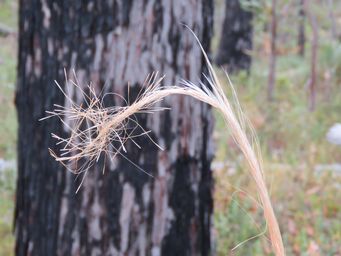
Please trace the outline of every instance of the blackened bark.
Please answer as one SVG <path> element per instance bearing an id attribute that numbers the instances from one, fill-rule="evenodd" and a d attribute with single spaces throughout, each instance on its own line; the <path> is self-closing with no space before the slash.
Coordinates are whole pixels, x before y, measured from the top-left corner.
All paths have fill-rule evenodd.
<path id="1" fill-rule="evenodd" d="M 299 55 L 303 57 L 305 53 L 305 40 L 306 42 L 305 35 L 305 0 L 299 0 L 299 17 L 298 36 L 298 51 Z"/>
<path id="2" fill-rule="evenodd" d="M 212 147 L 212 115 L 208 106 L 187 97 L 170 97 L 162 104 L 173 107 L 171 111 L 152 115 L 138 115 L 139 122 L 146 130 L 152 130 L 151 137 L 167 150 L 161 152 L 145 137 L 136 138 L 143 150 L 128 144 L 128 158 L 155 176 L 151 179 L 125 159 L 118 158 L 114 161 L 99 160 L 100 164 L 89 170 L 79 193 L 74 194 L 82 176 L 77 178 L 65 170 L 48 155 L 48 148 L 59 149 L 50 138 L 50 133 L 62 134 L 68 132 L 58 120 L 50 119 L 44 122 L 37 121 L 55 104 L 64 104 L 64 98 L 52 81 L 64 81 L 63 67 L 71 74 L 70 70 L 75 69 L 81 86 L 91 81 L 99 92 L 106 83 L 105 92 L 113 91 L 127 97 L 127 84 L 131 85 L 130 94 L 131 100 L 140 91 L 141 85 L 148 73 L 156 70 L 166 75 L 165 83 L 171 85 L 181 78 L 196 80 L 205 71 L 203 57 L 193 37 L 180 23 L 185 23 L 194 30 L 202 42 L 205 49 L 209 49 L 212 27 L 213 1 L 200 0 L 192 1 L 136 1 L 84 1 L 20 0 L 20 25 L 18 77 L 16 99 L 19 123 L 17 199 L 15 213 L 16 255 L 210 255 L 210 231 L 212 212 L 212 178 L 209 166 L 213 156 Z M 64 88 L 77 103 L 83 103 L 79 92 Z M 119 99 L 107 96 L 104 104 L 113 105 L 124 104 Z M 103 163 L 106 171 L 102 175 Z"/>
<path id="3" fill-rule="evenodd" d="M 240 0 L 225 0 L 225 16 L 222 29 L 220 43 L 218 52 L 215 60 L 217 65 L 226 65 L 227 69 L 232 72 L 239 70 L 249 70 L 251 63 L 251 57 L 248 51 L 252 50 L 252 37 L 253 33 L 252 20 L 252 13 L 249 11 L 243 9 L 239 1 Z"/>

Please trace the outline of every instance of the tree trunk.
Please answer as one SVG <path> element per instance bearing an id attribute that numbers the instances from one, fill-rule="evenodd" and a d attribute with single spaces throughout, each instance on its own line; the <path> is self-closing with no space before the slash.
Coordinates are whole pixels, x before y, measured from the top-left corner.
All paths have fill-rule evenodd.
<path id="1" fill-rule="evenodd" d="M 226 65 L 229 71 L 249 70 L 251 63 L 251 57 L 248 51 L 252 51 L 252 36 L 253 32 L 252 23 L 252 13 L 243 9 L 240 4 L 239 0 L 226 0 L 225 5 L 225 16 L 222 29 L 220 43 L 218 52 L 216 58 L 216 65 Z"/>
<path id="2" fill-rule="evenodd" d="M 276 80 L 275 76 L 276 70 L 276 48 L 277 28 L 277 22 L 276 9 L 277 3 L 276 5 L 276 0 L 272 0 L 271 21 L 271 32 L 270 30 L 271 36 L 271 48 L 269 66 L 268 87 L 267 94 L 269 102 L 270 101 L 272 101 L 274 96 L 275 80 Z"/>
<path id="3" fill-rule="evenodd" d="M 176 83 L 178 78 L 197 80 L 205 70 L 203 57 L 193 37 L 181 23 L 185 23 L 194 30 L 202 42 L 205 49 L 209 49 L 212 27 L 213 1 L 200 0 L 190 1 L 175 0 L 119 1 L 106 0 L 84 1 L 20 0 L 20 24 L 18 77 L 16 97 L 19 125 L 17 197 L 15 215 L 16 255 L 209 255 L 211 249 L 210 232 L 212 212 L 212 179 L 210 164 L 213 156 L 212 147 L 212 115 L 208 106 L 188 97 L 174 96 L 163 101 L 163 106 L 172 107 L 171 111 L 151 115 L 143 114 L 138 116 L 140 124 L 146 129 L 152 131 L 150 136 L 166 150 L 160 152 L 148 139 L 140 137 L 137 142 L 142 146 L 142 150 L 128 144 L 128 158 L 154 176 L 150 178 L 125 159 L 117 157 L 115 161 L 106 161 L 104 174 L 100 163 L 89 170 L 79 193 L 74 194 L 81 179 L 68 172 L 48 155 L 48 147 L 58 151 L 58 147 L 50 137 L 50 133 L 62 134 L 67 132 L 58 120 L 52 119 L 42 122 L 37 120 L 45 116 L 45 110 L 53 109 L 53 104 L 64 104 L 63 95 L 53 83 L 54 79 L 62 83 L 64 79 L 63 68 L 76 70 L 80 86 L 85 86 L 90 80 L 99 92 L 106 85 L 104 92 L 112 91 L 127 96 L 127 84 L 131 86 L 129 96 L 136 96 L 148 72 L 158 71 L 166 75 L 165 83 L 169 85 Z M 118 98 L 107 96 L 104 104 L 115 105 L 124 104 Z M 68 90 L 70 97 L 81 104 L 82 98 L 79 92 Z"/>
<path id="4" fill-rule="evenodd" d="M 312 32 L 311 53 L 311 62 L 309 86 L 309 108 L 310 112 L 315 110 L 316 102 L 316 93 L 317 73 L 316 69 L 317 63 L 318 39 L 319 39 L 318 31 L 318 27 L 317 20 L 315 16 L 310 7 L 310 5 L 309 0 L 307 4 L 306 2 L 306 11 L 308 14 L 310 24 L 312 28 L 313 34 Z"/>
<path id="5" fill-rule="evenodd" d="M 303 57 L 305 53 L 305 43 L 306 39 L 305 38 L 305 0 L 299 0 L 299 17 L 298 36 L 298 51 L 299 55 Z"/>

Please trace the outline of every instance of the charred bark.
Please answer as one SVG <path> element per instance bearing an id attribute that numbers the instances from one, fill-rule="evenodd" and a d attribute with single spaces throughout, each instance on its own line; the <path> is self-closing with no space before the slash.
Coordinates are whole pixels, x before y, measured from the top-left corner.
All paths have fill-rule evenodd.
<path id="1" fill-rule="evenodd" d="M 195 80 L 205 71 L 203 57 L 193 37 L 180 23 L 185 23 L 194 30 L 202 42 L 205 49 L 209 49 L 212 27 L 212 1 L 151 1 L 84 1 L 20 0 L 20 13 L 19 65 L 16 97 L 19 125 L 17 198 L 15 213 L 16 255 L 210 255 L 210 232 L 212 209 L 212 180 L 210 165 L 213 156 L 212 147 L 212 115 L 208 106 L 187 97 L 169 97 L 163 104 L 171 107 L 172 111 L 149 115 L 142 114 L 138 116 L 139 122 L 145 129 L 152 131 L 151 137 L 167 150 L 161 152 L 146 138 L 141 137 L 137 139 L 143 150 L 138 149 L 132 145 L 127 145 L 129 159 L 152 174 L 155 178 L 150 178 L 125 159 L 119 157 L 110 162 L 100 158 L 101 163 L 89 170 L 79 193 L 75 194 L 80 179 L 64 169 L 48 155 L 48 148 L 59 149 L 50 138 L 50 133 L 62 134 L 67 132 L 58 120 L 50 119 L 44 122 L 38 121 L 53 104 L 64 104 L 64 98 L 52 81 L 64 81 L 63 67 L 71 74 L 70 70 L 75 69 L 81 87 L 91 81 L 100 92 L 107 83 L 104 92 L 112 91 L 127 96 L 127 84 L 131 86 L 129 96 L 133 98 L 140 90 L 147 73 L 157 70 L 166 75 L 165 84 L 175 84 L 178 77 Z M 120 99 L 108 96 L 104 104 L 115 105 L 124 104 Z M 67 91 L 80 104 L 83 98 L 75 91 Z M 103 164 L 106 171 L 102 174 Z"/>
<path id="2" fill-rule="evenodd" d="M 251 55 L 247 52 L 252 50 L 252 37 L 253 33 L 252 20 L 252 13 L 249 11 L 243 9 L 241 5 L 239 0 L 226 0 L 225 5 L 225 16 L 222 29 L 220 42 L 219 49 L 215 61 L 217 65 L 226 65 L 229 71 L 249 70 L 251 63 Z"/>
<path id="3" fill-rule="evenodd" d="M 305 43 L 306 39 L 305 32 L 305 0 L 299 0 L 299 17 L 298 36 L 298 42 L 297 40 L 298 46 L 298 51 L 299 55 L 303 57 L 305 53 Z"/>

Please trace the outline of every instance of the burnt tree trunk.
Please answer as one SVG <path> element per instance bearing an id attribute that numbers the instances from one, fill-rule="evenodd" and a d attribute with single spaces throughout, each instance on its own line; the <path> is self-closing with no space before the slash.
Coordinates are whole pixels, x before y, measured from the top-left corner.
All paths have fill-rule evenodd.
<path id="1" fill-rule="evenodd" d="M 152 131 L 151 137 L 166 150 L 160 152 L 147 138 L 139 137 L 137 142 L 143 146 L 142 151 L 128 144 L 128 158 L 154 176 L 150 178 L 125 159 L 117 158 L 113 161 L 104 163 L 106 172 L 102 175 L 102 166 L 96 165 L 89 171 L 80 191 L 75 194 L 80 179 L 64 169 L 48 155 L 48 148 L 59 150 L 50 137 L 50 133 L 67 134 L 58 120 L 51 119 L 43 122 L 37 121 L 55 104 L 64 104 L 64 99 L 60 91 L 52 84 L 54 80 L 64 82 L 63 68 L 70 70 L 75 69 L 81 87 L 91 81 L 99 92 L 106 83 L 105 92 L 113 91 L 127 97 L 127 85 L 130 84 L 130 96 L 136 95 L 148 73 L 158 71 L 166 75 L 165 83 L 170 85 L 177 82 L 177 78 L 198 79 L 205 70 L 203 57 L 193 37 L 181 23 L 185 23 L 194 30 L 202 42 L 205 49 L 209 49 L 212 27 L 213 4 L 211 0 L 116 1 L 108 0 L 84 1 L 20 0 L 20 28 L 18 77 L 16 99 L 19 123 L 18 164 L 18 175 L 15 217 L 16 255 L 209 255 L 211 249 L 210 232 L 212 212 L 212 177 L 209 165 L 213 157 L 212 146 L 212 115 L 208 106 L 185 96 L 174 96 L 163 101 L 162 106 L 171 107 L 171 111 L 150 115 L 142 114 L 138 116 L 140 124 Z M 104 104 L 115 105 L 124 104 L 117 98 L 107 96 Z M 70 97 L 81 103 L 82 98 L 78 92 L 69 90 Z"/>
<path id="2" fill-rule="evenodd" d="M 306 39 L 305 32 L 305 0 L 299 0 L 299 11 L 298 16 L 299 16 L 298 35 L 297 41 L 298 45 L 298 51 L 299 55 L 303 57 L 305 53 L 305 43 Z"/>
<path id="3" fill-rule="evenodd" d="M 241 70 L 249 70 L 251 63 L 251 57 L 248 51 L 252 50 L 252 37 L 253 33 L 252 20 L 252 13 L 249 11 L 243 9 L 239 1 L 240 0 L 225 0 L 225 16 L 222 28 L 220 43 L 218 52 L 216 56 L 215 61 L 217 65 L 225 65 L 230 72 Z"/>

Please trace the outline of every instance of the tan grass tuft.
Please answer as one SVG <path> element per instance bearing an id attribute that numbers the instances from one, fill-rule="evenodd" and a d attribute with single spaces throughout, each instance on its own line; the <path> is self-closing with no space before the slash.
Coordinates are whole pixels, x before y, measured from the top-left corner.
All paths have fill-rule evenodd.
<path id="1" fill-rule="evenodd" d="M 56 83 L 71 105 L 67 108 L 55 104 L 55 110 L 46 113 L 50 114 L 45 118 L 58 117 L 70 131 L 70 137 L 62 138 L 55 134 L 51 135 L 58 140 L 58 144 L 64 144 L 63 150 L 58 154 L 50 150 L 52 156 L 73 172 L 77 173 L 86 172 L 99 158 L 101 154 L 113 158 L 119 154 L 127 159 L 121 151 L 126 151 L 125 144 L 128 140 L 133 141 L 137 147 L 141 147 L 133 140 L 137 136 L 148 135 L 149 132 L 142 129 L 134 117 L 135 114 L 143 112 L 152 112 L 162 110 L 153 106 L 167 96 L 177 94 L 191 96 L 216 108 L 220 111 L 236 143 L 243 153 L 250 168 L 250 174 L 255 181 L 264 212 L 264 216 L 269 230 L 270 238 L 274 252 L 279 256 L 285 255 L 283 244 L 278 224 L 272 206 L 264 178 L 263 169 L 261 159 L 256 153 L 246 134 L 244 120 L 238 103 L 236 112 L 226 97 L 223 88 L 210 62 L 197 37 L 194 35 L 200 46 L 205 57 L 209 71 L 209 75 L 205 77 L 209 87 L 202 81 L 199 86 L 187 81 L 182 81 L 182 86 L 161 87 L 161 82 L 164 77 L 158 78 L 156 73 L 151 74 L 145 81 L 144 91 L 133 103 L 126 106 L 104 108 L 101 97 L 97 97 L 93 88 L 88 86 L 89 93 L 87 95 L 75 82 L 69 81 L 80 90 L 84 96 L 85 106 L 75 104 L 71 98 L 64 92 L 60 86 Z M 132 135 L 137 128 L 144 130 L 140 134 Z M 73 123 L 72 127 L 64 121 L 64 116 Z M 128 121 L 135 124 L 134 127 L 127 127 Z M 146 171 L 138 168 L 149 175 Z"/>

